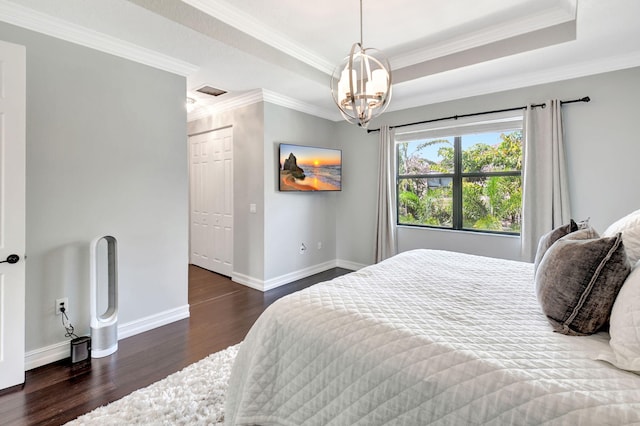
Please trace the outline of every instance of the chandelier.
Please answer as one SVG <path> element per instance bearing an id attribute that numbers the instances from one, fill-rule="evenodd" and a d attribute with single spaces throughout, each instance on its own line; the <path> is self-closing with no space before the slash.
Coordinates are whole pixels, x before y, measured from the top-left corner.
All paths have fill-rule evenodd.
<path id="1" fill-rule="evenodd" d="M 388 106 L 391 96 L 391 70 L 389 62 L 376 48 L 363 48 L 362 25 L 362 0 L 360 0 L 360 42 L 353 44 L 349 55 L 335 68 L 331 80 L 331 91 L 334 100 L 345 120 L 361 127 L 366 128 L 371 119 L 378 116 L 384 112 Z"/>

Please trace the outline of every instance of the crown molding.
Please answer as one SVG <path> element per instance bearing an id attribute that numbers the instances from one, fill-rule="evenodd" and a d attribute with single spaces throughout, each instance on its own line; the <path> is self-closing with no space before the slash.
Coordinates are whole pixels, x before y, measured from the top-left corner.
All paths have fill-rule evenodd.
<path id="1" fill-rule="evenodd" d="M 264 101 L 277 105 L 315 116 L 333 121 L 337 121 L 341 119 L 337 106 L 335 110 L 329 110 L 310 104 L 295 99 L 269 90 L 262 90 Z"/>
<path id="2" fill-rule="evenodd" d="M 403 102 L 392 103 L 388 111 L 396 111 L 465 98 L 484 95 L 539 85 L 546 84 L 611 72 L 640 66 L 640 51 L 632 53 L 576 63 L 569 65 L 552 69 L 545 72 L 539 71 L 526 74 L 522 74 L 509 78 L 496 78 L 490 83 L 484 80 L 472 86 L 463 86 L 457 90 L 450 90 L 442 92 L 429 92 L 429 95 L 414 97 Z"/>
<path id="3" fill-rule="evenodd" d="M 5 0 L 0 0 L 0 20 L 7 23 L 70 42 L 156 68 L 183 76 L 187 76 L 197 71 L 199 67 L 195 65 L 136 45 L 63 20 Z"/>
<path id="4" fill-rule="evenodd" d="M 232 6 L 227 2 L 216 0 L 181 0 L 185 3 L 265 43 L 285 53 L 290 56 L 299 60 L 327 74 L 332 75 L 335 65 L 330 62 L 326 59 L 315 54 L 304 46 L 293 41 L 272 28 L 265 25 L 260 21 Z"/>
<path id="5" fill-rule="evenodd" d="M 188 114 L 188 121 L 192 121 L 207 117 L 211 115 L 218 114 L 260 102 L 266 102 L 315 116 L 333 121 L 339 121 L 340 117 L 337 111 L 330 111 L 269 90 L 261 89 L 256 89 L 214 103 L 204 104 L 195 107 L 193 111 Z M 195 103 L 203 103 L 201 98 Z"/>
<path id="6" fill-rule="evenodd" d="M 426 44 L 426 48 L 416 49 L 406 53 L 393 56 L 389 60 L 392 65 L 393 69 L 400 69 L 430 60 L 450 55 L 520 35 L 561 24 L 576 19 L 576 9 L 565 4 L 565 8 L 549 10 L 521 17 L 521 18 L 470 33 L 463 36 L 442 43 Z"/>
<path id="7" fill-rule="evenodd" d="M 188 121 L 192 121 L 207 117 L 212 115 L 219 114 L 256 103 L 263 101 L 262 91 L 260 89 L 256 89 L 233 96 L 223 95 L 227 98 L 215 102 L 207 103 L 201 98 L 197 98 L 193 112 L 188 113 Z"/>

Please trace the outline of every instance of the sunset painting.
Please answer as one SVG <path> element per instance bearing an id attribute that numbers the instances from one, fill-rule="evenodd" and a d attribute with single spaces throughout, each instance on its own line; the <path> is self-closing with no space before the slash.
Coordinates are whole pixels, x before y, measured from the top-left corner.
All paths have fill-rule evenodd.
<path id="1" fill-rule="evenodd" d="M 317 147 L 286 144 L 280 144 L 279 173 L 279 191 L 341 191 L 341 151 L 336 149 L 321 148 Z"/>

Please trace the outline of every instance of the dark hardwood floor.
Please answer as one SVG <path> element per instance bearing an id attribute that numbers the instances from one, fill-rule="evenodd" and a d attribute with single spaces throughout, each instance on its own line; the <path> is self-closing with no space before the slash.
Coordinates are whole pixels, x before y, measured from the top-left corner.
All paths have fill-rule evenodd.
<path id="1" fill-rule="evenodd" d="M 92 360 L 90 369 L 73 372 L 68 359 L 27 371 L 25 385 L 21 388 L 0 396 L 0 425 L 60 425 L 96 408 L 118 399 L 138 389 L 149 385 L 209 355 L 242 341 L 253 324 L 266 307 L 282 296 L 349 272 L 344 269 L 336 268 L 263 293 L 232 282 L 227 278 L 195 266 L 189 265 L 189 292 L 190 318 L 183 320 L 119 341 L 118 351 L 110 356 Z"/>

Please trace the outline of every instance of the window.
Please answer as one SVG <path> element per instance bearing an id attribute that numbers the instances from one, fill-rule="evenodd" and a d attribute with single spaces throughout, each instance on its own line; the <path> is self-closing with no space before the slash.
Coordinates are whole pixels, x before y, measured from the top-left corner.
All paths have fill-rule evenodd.
<path id="1" fill-rule="evenodd" d="M 396 135 L 397 181 L 397 216 L 399 225 L 408 225 L 513 234 L 519 234 L 521 226 L 522 180 L 522 123 L 520 118 L 445 129 L 424 130 L 404 133 Z"/>

